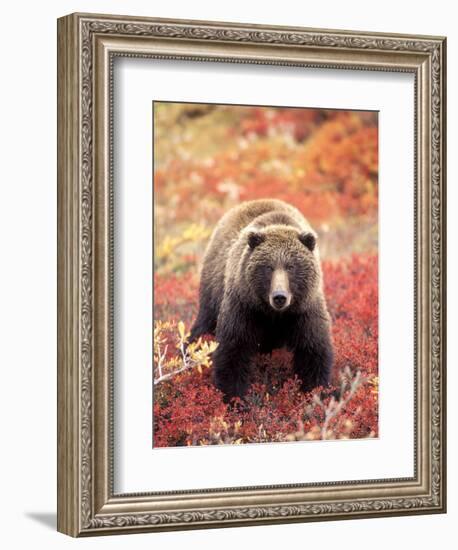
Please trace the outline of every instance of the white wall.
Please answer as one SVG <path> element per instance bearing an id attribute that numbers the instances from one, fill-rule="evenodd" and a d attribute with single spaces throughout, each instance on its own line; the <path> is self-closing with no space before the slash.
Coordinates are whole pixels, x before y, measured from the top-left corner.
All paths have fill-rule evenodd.
<path id="1" fill-rule="evenodd" d="M 0 398 L 2 437 L 0 447 L 2 542 L 8 549 L 32 544 L 37 548 L 66 548 L 77 544 L 92 548 L 115 547 L 147 548 L 155 544 L 164 549 L 187 545 L 191 548 L 242 548 L 253 542 L 267 549 L 297 542 L 301 546 L 384 549 L 404 541 L 412 548 L 423 549 L 454 539 L 458 517 L 457 476 L 453 466 L 457 461 L 457 401 L 451 392 L 458 383 L 456 337 L 449 340 L 449 513 L 445 515 L 186 532 L 98 538 L 76 541 L 55 532 L 56 456 L 56 183 L 56 17 L 78 11 L 248 22 L 448 36 L 448 114 L 449 142 L 448 203 L 450 209 L 457 206 L 457 171 L 456 152 L 458 145 L 456 129 L 458 88 L 457 31 L 453 3 L 447 0 L 404 2 L 389 0 L 372 5 L 354 0 L 344 2 L 322 0 L 316 3 L 285 0 L 278 2 L 235 0 L 228 2 L 171 0 L 161 3 L 136 0 L 125 2 L 112 0 L 27 2 L 17 0 L 5 4 L 2 11 L 2 75 L 0 117 L 2 162 L 0 214 L 1 236 L 0 304 L 2 345 Z M 457 329 L 457 318 L 452 306 L 456 301 L 458 215 L 449 215 L 449 335 L 454 336 Z"/>

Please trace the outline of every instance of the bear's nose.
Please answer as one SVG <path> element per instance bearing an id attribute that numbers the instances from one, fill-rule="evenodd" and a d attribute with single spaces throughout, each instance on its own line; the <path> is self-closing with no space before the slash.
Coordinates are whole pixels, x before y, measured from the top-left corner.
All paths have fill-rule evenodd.
<path id="1" fill-rule="evenodd" d="M 275 307 L 280 309 L 284 306 L 287 300 L 287 296 L 285 292 L 281 291 L 277 291 L 273 293 L 272 298 Z"/>

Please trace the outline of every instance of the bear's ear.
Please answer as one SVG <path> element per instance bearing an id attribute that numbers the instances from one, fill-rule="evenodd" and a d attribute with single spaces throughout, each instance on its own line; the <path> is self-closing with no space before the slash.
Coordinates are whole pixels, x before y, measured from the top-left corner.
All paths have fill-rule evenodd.
<path id="1" fill-rule="evenodd" d="M 248 244 L 251 249 L 254 249 L 259 245 L 265 240 L 265 236 L 261 233 L 255 232 L 253 231 L 248 234 Z"/>
<path id="2" fill-rule="evenodd" d="M 299 234 L 299 240 L 311 251 L 313 251 L 316 245 L 316 236 L 311 233 L 304 233 L 306 232 Z"/>

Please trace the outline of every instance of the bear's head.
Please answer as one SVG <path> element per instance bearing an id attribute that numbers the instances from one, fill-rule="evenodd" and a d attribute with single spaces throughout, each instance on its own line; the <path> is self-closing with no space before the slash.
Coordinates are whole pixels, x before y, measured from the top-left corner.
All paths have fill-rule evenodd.
<path id="1" fill-rule="evenodd" d="M 282 225 L 274 225 L 269 227 L 247 231 L 246 235 L 247 251 L 246 262 L 244 268 L 245 281 L 251 297 L 256 304 L 272 312 L 301 311 L 320 288 L 321 282 L 321 272 L 318 251 L 316 245 L 317 237 L 313 231 L 302 231 L 290 226 Z"/>

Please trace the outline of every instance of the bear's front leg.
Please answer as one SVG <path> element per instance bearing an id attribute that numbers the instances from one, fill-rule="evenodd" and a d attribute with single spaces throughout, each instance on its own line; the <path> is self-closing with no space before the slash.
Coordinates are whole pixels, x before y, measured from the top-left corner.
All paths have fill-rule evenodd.
<path id="1" fill-rule="evenodd" d="M 299 347 L 294 350 L 294 371 L 302 381 L 301 386 L 302 391 L 307 392 L 318 386 L 327 386 L 330 381 L 330 375 L 332 364 L 332 352 L 325 348 L 320 348 L 315 346 L 311 348 L 307 347 Z"/>
<path id="2" fill-rule="evenodd" d="M 225 402 L 229 402 L 232 397 L 242 397 L 245 395 L 248 385 L 251 358 L 255 350 L 248 349 L 245 342 L 231 342 L 221 342 L 213 355 L 214 382 L 216 386 L 223 394 Z"/>
<path id="3" fill-rule="evenodd" d="M 229 402 L 232 397 L 243 397 L 247 391 L 251 360 L 257 351 L 257 344 L 256 327 L 250 320 L 246 313 L 240 311 L 236 304 L 225 301 L 221 309 L 216 332 L 217 348 L 213 354 L 213 368 L 215 385 L 224 395 L 225 402 Z"/>
<path id="4" fill-rule="evenodd" d="M 333 362 L 333 351 L 330 333 L 330 326 L 326 316 L 322 315 L 306 316 L 304 315 L 298 323 L 293 333 L 289 347 L 293 353 L 293 361 L 294 371 L 302 381 L 301 388 L 304 392 L 310 391 L 318 386 L 326 386 L 329 384 Z"/>

